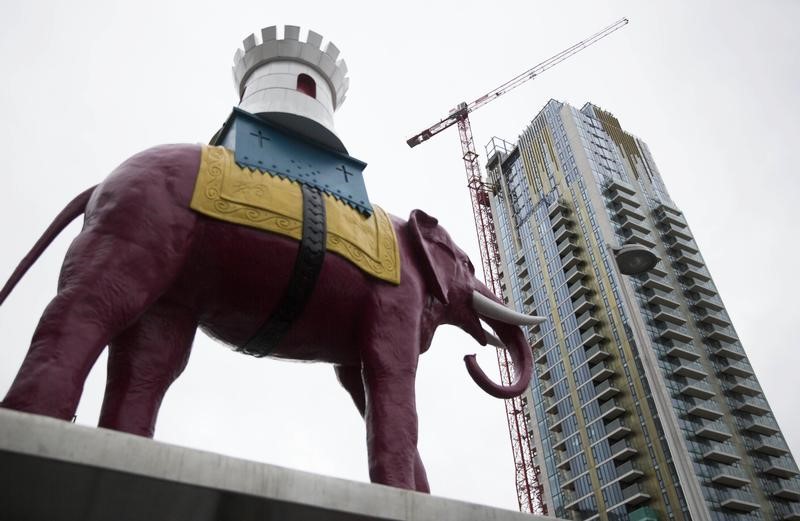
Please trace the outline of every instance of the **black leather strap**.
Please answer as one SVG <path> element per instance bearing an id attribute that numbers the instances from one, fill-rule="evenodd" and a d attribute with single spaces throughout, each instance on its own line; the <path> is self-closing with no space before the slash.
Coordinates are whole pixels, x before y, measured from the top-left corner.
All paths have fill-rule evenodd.
<path id="1" fill-rule="evenodd" d="M 286 333 L 293 322 L 302 312 L 314 288 L 323 263 L 326 249 L 326 225 L 325 204 L 321 193 L 317 188 L 301 184 L 303 205 L 303 229 L 297 257 L 287 290 L 275 311 L 259 329 L 254 336 L 238 350 L 257 357 L 267 356 L 277 345 Z"/>

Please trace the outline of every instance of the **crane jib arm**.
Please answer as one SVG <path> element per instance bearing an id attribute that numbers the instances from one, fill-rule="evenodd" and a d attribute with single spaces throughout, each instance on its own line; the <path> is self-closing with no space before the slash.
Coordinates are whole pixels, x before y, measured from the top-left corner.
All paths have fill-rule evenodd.
<path id="1" fill-rule="evenodd" d="M 533 79 L 540 74 L 621 28 L 629 22 L 627 18 L 622 18 L 586 39 L 581 41 L 540 63 L 470 103 L 460 103 L 456 108 L 452 109 L 447 117 L 407 140 L 409 147 L 413 147 L 423 142 L 467 117 L 468 114 L 485 105 L 526 82 Z"/>

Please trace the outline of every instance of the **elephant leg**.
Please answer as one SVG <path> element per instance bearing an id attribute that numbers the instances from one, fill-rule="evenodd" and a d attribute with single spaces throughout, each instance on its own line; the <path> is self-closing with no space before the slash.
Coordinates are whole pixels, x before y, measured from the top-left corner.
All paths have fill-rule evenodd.
<path id="1" fill-rule="evenodd" d="M 362 375 L 360 367 L 348 366 L 336 366 L 335 369 L 338 380 L 343 387 L 348 392 L 362 417 L 365 417 L 366 403 L 366 399 Z M 426 472 L 417 448 L 415 447 L 414 473 L 415 491 L 426 493 L 430 493 L 430 489 Z"/>
<path id="2" fill-rule="evenodd" d="M 418 351 L 404 348 L 405 343 L 396 338 L 390 343 L 384 341 L 389 339 L 384 337 L 375 343 L 368 343 L 362 353 L 364 390 L 366 399 L 365 415 L 370 476 L 373 482 L 410 490 L 416 490 L 414 471 L 417 454 L 416 450 L 418 433 L 415 397 L 416 355 Z"/>
<path id="3" fill-rule="evenodd" d="M 2 407 L 69 420 L 73 417 L 78 405 L 86 377 L 101 352 L 111 339 L 137 319 L 170 286 L 183 262 L 175 252 L 181 245 L 164 239 L 159 248 L 143 246 L 126 237 L 104 232 L 100 226 L 88 226 L 73 241 L 62 268 L 58 292 L 42 315 L 23 363 L 2 403 Z M 188 233 L 183 242 L 188 242 Z"/>
<path id="4" fill-rule="evenodd" d="M 163 298 L 155 304 L 135 323 L 113 339 L 109 347 L 106 389 L 98 426 L 148 437 L 153 437 L 157 417 L 161 402 L 168 388 L 186 367 L 198 322 L 191 310 L 179 304 L 164 302 Z"/>

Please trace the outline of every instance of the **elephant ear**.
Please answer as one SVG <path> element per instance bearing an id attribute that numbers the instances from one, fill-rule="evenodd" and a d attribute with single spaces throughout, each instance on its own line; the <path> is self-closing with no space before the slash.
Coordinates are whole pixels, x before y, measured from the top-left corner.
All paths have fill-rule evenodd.
<path id="1" fill-rule="evenodd" d="M 437 219 L 420 210 L 413 210 L 410 215 L 408 225 L 412 240 L 416 246 L 418 256 L 420 260 L 419 265 L 421 271 L 425 277 L 429 287 L 436 298 L 446 305 L 449 301 L 448 297 L 449 289 L 448 284 L 451 278 L 454 262 L 452 254 L 448 255 L 437 243 L 441 243 L 441 230 Z"/>

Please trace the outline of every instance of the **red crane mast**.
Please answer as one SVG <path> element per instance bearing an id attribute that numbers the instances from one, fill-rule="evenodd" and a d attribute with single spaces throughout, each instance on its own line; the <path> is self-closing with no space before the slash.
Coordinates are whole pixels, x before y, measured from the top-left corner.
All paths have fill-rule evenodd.
<path id="1" fill-rule="evenodd" d="M 483 180 L 468 115 L 472 112 L 528 81 L 626 25 L 629 19 L 622 19 L 540 63 L 470 103 L 461 103 L 449 112 L 448 116 L 407 140 L 409 146 L 414 147 L 457 123 L 462 150 L 462 156 L 467 176 L 467 184 L 471 199 L 485 281 L 487 285 L 498 297 L 503 298 L 499 277 L 500 269 L 500 257 L 494 222 L 490 207 L 490 186 Z M 515 468 L 515 481 L 520 511 L 535 514 L 547 514 L 547 507 L 542 498 L 543 489 L 539 482 L 540 467 L 533 462 L 537 451 L 531 442 L 525 414 L 525 408 L 521 397 L 504 401 Z M 504 349 L 497 349 L 497 356 L 502 383 L 506 385 L 511 383 L 514 372 L 512 362 Z"/>

